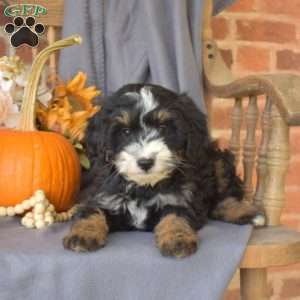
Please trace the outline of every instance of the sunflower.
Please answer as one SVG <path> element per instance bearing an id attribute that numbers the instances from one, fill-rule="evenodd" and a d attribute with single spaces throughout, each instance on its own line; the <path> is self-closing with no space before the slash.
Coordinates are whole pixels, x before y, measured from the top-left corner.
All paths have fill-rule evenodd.
<path id="1" fill-rule="evenodd" d="M 86 87 L 87 75 L 81 72 L 79 72 L 75 77 L 66 84 L 61 82 L 55 87 L 53 99 L 49 101 L 48 106 L 41 105 L 40 103 L 37 109 L 37 117 L 42 129 L 50 130 L 58 132 L 70 139 L 72 143 L 80 142 L 84 137 L 85 131 L 88 124 L 88 120 L 100 110 L 100 107 L 93 104 L 93 101 L 95 97 L 100 95 L 102 93 L 94 86 Z"/>
<path id="2" fill-rule="evenodd" d="M 101 95 L 101 91 L 97 90 L 95 86 L 86 87 L 87 76 L 84 72 L 79 72 L 73 79 L 69 81 L 66 85 L 62 83 L 57 86 L 54 91 L 54 98 L 68 97 L 70 102 L 75 110 L 84 110 L 92 114 L 96 113 L 99 109 L 97 107 L 93 106 L 92 101 L 95 97 Z"/>

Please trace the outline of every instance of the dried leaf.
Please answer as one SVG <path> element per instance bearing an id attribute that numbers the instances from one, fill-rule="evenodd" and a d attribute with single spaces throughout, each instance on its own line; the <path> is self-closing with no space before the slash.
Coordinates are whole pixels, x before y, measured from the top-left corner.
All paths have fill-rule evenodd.
<path id="1" fill-rule="evenodd" d="M 77 142 L 73 145 L 75 148 L 75 149 L 82 150 L 84 150 L 83 145 L 81 143 Z"/>

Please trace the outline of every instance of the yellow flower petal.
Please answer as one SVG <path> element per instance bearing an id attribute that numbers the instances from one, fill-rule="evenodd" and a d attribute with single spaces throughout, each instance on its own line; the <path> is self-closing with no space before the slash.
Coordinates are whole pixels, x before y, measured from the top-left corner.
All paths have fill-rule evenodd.
<path id="1" fill-rule="evenodd" d="M 85 87 L 87 80 L 87 76 L 84 72 L 79 72 L 73 79 L 66 83 L 61 82 L 55 87 L 53 99 L 48 103 L 48 107 L 37 107 L 37 117 L 43 128 L 58 131 L 72 140 L 79 140 L 83 139 L 88 124 L 88 120 L 100 110 L 100 107 L 93 104 L 93 99 L 101 94 L 101 91 L 97 90 L 95 86 Z"/>
<path id="2" fill-rule="evenodd" d="M 78 89 L 83 89 L 85 85 L 87 79 L 87 75 L 86 74 L 82 72 L 78 72 L 78 73 L 74 78 L 74 79 L 69 82 L 66 87 L 67 87 L 67 90 L 72 92 L 73 91 L 80 90 Z"/>

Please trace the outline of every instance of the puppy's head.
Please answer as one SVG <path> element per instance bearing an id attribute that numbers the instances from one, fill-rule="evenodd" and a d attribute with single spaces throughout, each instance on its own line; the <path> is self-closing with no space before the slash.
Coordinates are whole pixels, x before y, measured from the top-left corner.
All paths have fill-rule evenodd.
<path id="1" fill-rule="evenodd" d="M 192 166 L 206 147 L 208 138 L 205 116 L 197 109 L 192 100 L 183 95 L 179 95 L 162 87 L 153 85 L 127 85 L 103 102 L 103 109 L 100 114 L 100 126 L 102 134 L 100 138 L 100 148 L 110 154 L 108 159 L 115 167 L 118 173 L 128 180 L 140 185 L 153 185 L 171 176 L 175 170 L 183 170 L 185 166 Z"/>

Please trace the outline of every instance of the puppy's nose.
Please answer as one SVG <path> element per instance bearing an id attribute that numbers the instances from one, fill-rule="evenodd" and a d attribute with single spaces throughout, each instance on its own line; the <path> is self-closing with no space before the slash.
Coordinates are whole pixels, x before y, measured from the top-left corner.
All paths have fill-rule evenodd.
<path id="1" fill-rule="evenodd" d="M 148 158 L 142 158 L 137 161 L 138 165 L 142 170 L 147 171 L 154 165 L 154 159 Z"/>

